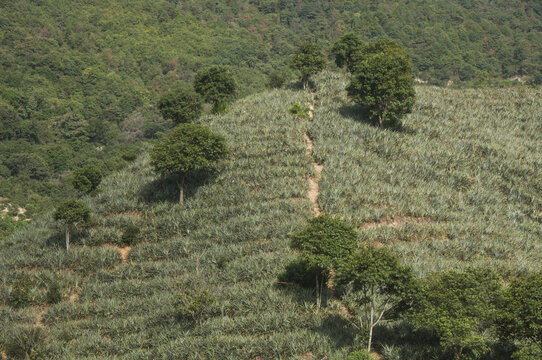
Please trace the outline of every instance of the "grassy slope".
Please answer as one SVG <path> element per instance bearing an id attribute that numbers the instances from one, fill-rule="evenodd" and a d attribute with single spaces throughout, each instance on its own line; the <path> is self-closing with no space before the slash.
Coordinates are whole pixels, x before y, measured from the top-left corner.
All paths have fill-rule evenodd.
<path id="1" fill-rule="evenodd" d="M 415 111 L 404 120 L 404 131 L 383 131 L 371 125 L 355 112 L 360 109 L 348 103 L 344 89 L 347 80 L 338 74 L 327 73 L 317 81 L 318 90 L 314 124 L 309 130 L 314 139 L 314 155 L 324 166 L 320 189 L 320 204 L 324 211 L 340 215 L 360 228 L 362 237 L 367 241 L 386 244 L 402 255 L 407 263 L 414 265 L 419 274 L 446 268 L 462 268 L 470 264 L 493 266 L 505 275 L 514 275 L 520 272 L 540 269 L 542 262 L 542 200 L 540 196 L 542 189 L 542 94 L 540 89 L 524 88 L 468 90 L 455 90 L 431 87 L 418 87 Z M 373 226 L 380 220 L 400 226 Z"/>
<path id="2" fill-rule="evenodd" d="M 38 221 L 0 245 L 0 327 L 6 328 L 3 337 L 10 333 L 9 327 L 18 324 L 35 324 L 39 313 L 48 332 L 51 351 L 47 358 L 154 359 L 163 358 L 216 359 L 293 358 L 307 352 L 340 360 L 351 344 L 351 331 L 342 329 L 343 323 L 329 320 L 334 310 L 314 311 L 312 292 L 274 285 L 277 275 L 294 256 L 289 249 L 288 233 L 302 227 L 311 213 L 311 205 L 306 199 L 306 179 L 313 171 L 310 159 L 305 155 L 304 130 L 307 126 L 306 120 L 294 120 L 287 110 L 295 101 L 306 102 L 303 93 L 284 90 L 253 96 L 238 102 L 228 115 L 204 119 L 214 130 L 226 135 L 232 154 L 212 178 L 194 180 L 188 190 L 186 206 L 182 211 L 174 202 L 177 198 L 176 185 L 154 178 L 147 156 L 142 156 L 134 165 L 107 178 L 97 198 L 89 199 L 97 223 L 89 232 L 75 239 L 69 255 L 62 249 L 62 233 L 55 229 L 50 218 Z M 192 327 L 189 322 L 175 320 L 175 295 L 183 289 L 179 282 L 207 289 L 216 299 L 207 320 L 200 326 Z M 35 306 L 18 310 L 6 305 L 14 278 L 29 274 L 34 284 Z M 118 251 L 107 244 L 117 244 L 124 226 L 129 223 L 140 225 L 145 240 L 132 248 L 127 263 L 123 265 Z M 56 275 L 61 281 L 65 298 L 61 304 L 43 308 L 46 283 Z M 68 300 L 69 295 L 78 293 L 76 301 Z"/>
<path id="3" fill-rule="evenodd" d="M 306 200 L 307 178 L 314 170 L 305 153 L 303 130 L 309 126 L 316 158 L 324 164 L 319 202 L 324 211 L 341 215 L 358 226 L 386 217 L 424 217 L 425 223 L 407 223 L 398 227 L 382 227 L 360 231 L 363 239 L 392 246 L 421 274 L 430 270 L 487 263 L 509 273 L 539 268 L 540 228 L 540 145 L 540 90 L 524 89 L 454 91 L 427 87 L 419 88 L 415 112 L 405 120 L 405 132 L 382 131 L 359 120 L 343 95 L 344 77 L 327 73 L 318 79 L 314 124 L 293 119 L 287 110 L 294 102 L 306 103 L 309 95 L 285 90 L 251 96 L 236 103 L 228 115 L 201 120 L 228 138 L 232 153 L 213 177 L 193 179 L 184 210 L 174 203 L 178 193 L 173 183 L 156 179 L 144 155 L 132 166 L 105 179 L 100 195 L 88 200 L 94 211 L 95 227 L 75 239 L 73 249 L 66 256 L 62 235 L 49 218 L 39 219 L 0 245 L 0 329 L 0 344 L 10 332 L 10 327 L 19 324 L 36 324 L 38 317 L 49 334 L 50 359 L 89 359 L 257 359 L 294 358 L 311 353 L 317 358 L 343 359 L 353 341 L 354 330 L 346 326 L 335 301 L 317 312 L 311 291 L 274 285 L 277 275 L 294 256 L 289 249 L 288 233 L 303 227 L 313 205 Z M 180 283 L 207 289 L 216 299 L 205 321 L 196 327 L 175 318 L 175 295 L 184 288 Z M 18 309 L 8 306 L 12 283 L 24 274 L 32 278 L 34 306 Z M 126 224 L 135 223 L 142 229 L 143 242 L 133 247 L 125 265 L 115 247 Z M 51 307 L 44 306 L 45 287 L 53 276 L 61 282 L 65 300 Z"/>

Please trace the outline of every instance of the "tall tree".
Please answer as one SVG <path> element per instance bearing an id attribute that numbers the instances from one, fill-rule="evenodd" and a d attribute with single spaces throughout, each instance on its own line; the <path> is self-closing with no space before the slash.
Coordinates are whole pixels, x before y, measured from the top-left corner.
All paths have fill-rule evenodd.
<path id="1" fill-rule="evenodd" d="M 369 110 L 370 115 L 373 120 L 378 120 L 379 126 L 383 128 L 385 124 L 395 124 L 406 114 L 411 112 L 415 98 L 412 75 L 412 62 L 410 57 L 399 43 L 391 40 L 381 40 L 376 42 L 367 44 L 352 54 L 352 60 L 350 68 L 353 77 L 347 89 L 348 94 L 351 99 Z"/>
<path id="2" fill-rule="evenodd" d="M 217 113 L 224 112 L 228 101 L 232 100 L 237 91 L 237 84 L 230 70 L 223 66 L 212 66 L 197 73 L 194 82 L 194 88 L 196 92 L 203 96 L 204 100 L 213 104 L 213 112 Z"/>
<path id="3" fill-rule="evenodd" d="M 162 116 L 166 119 L 170 119 L 177 124 L 191 122 L 195 120 L 200 116 L 202 109 L 202 101 L 201 96 L 192 89 L 184 87 L 178 87 L 162 95 L 159 100 L 158 104 L 158 108 Z"/>
<path id="4" fill-rule="evenodd" d="M 321 72 L 325 67 L 327 62 L 319 46 L 313 43 L 306 43 L 299 46 L 294 54 L 291 58 L 289 64 L 291 68 L 300 72 L 301 76 L 301 80 L 303 83 L 303 88 L 306 89 L 311 76 Z"/>
<path id="5" fill-rule="evenodd" d="M 69 249 L 70 237 L 70 230 L 75 227 L 79 225 L 88 225 L 90 222 L 90 211 L 87 205 L 83 201 L 72 199 L 67 201 L 60 203 L 57 207 L 52 217 L 57 221 L 61 222 L 64 226 L 66 238 L 66 251 L 70 250 Z"/>
<path id="6" fill-rule="evenodd" d="M 225 155 L 227 151 L 225 140 L 223 136 L 212 133 L 209 128 L 198 124 L 180 124 L 166 137 L 162 140 L 156 143 L 150 153 L 151 163 L 159 174 L 165 177 L 174 175 L 177 179 L 177 184 L 179 188 L 179 203 L 182 207 L 184 200 L 184 184 L 186 175 L 192 171 L 197 170 L 207 170 L 212 168 L 215 162 Z"/>
<path id="7" fill-rule="evenodd" d="M 367 338 L 367 351 L 371 351 L 373 332 L 374 327 L 382 321 L 391 310 L 398 310 L 403 301 L 411 295 L 416 285 L 413 274 L 412 269 L 401 265 L 399 259 L 386 248 L 376 248 L 372 246 L 365 246 L 351 255 L 347 261 L 343 262 L 337 271 L 335 281 L 337 285 L 348 287 L 350 291 L 347 298 L 351 299 L 360 308 L 357 310 L 360 330 L 365 330 Z M 393 312 L 397 315 L 398 311 Z"/>
<path id="8" fill-rule="evenodd" d="M 346 259 L 355 248 L 358 235 L 356 231 L 349 225 L 345 223 L 340 219 L 331 217 L 327 215 L 320 215 L 322 216 L 310 219 L 307 227 L 303 230 L 293 235 L 292 240 L 292 247 L 301 251 L 301 255 L 306 261 L 309 268 L 314 268 L 318 269 L 316 278 L 317 304 L 320 307 L 323 287 L 323 281 L 327 272 L 331 269 L 336 269 L 342 261 Z"/>

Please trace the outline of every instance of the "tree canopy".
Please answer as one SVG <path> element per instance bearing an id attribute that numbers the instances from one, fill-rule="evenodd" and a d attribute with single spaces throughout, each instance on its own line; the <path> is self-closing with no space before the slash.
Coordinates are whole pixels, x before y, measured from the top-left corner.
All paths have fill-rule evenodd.
<path id="1" fill-rule="evenodd" d="M 348 95 L 355 102 L 368 109 L 372 119 L 378 122 L 381 127 L 385 125 L 396 125 L 402 116 L 412 111 L 415 98 L 412 75 L 412 63 L 410 58 L 399 43 L 391 40 L 382 40 L 367 44 L 353 53 L 350 68 L 352 79 L 347 88 Z"/>
<path id="2" fill-rule="evenodd" d="M 304 43 L 297 48 L 295 54 L 290 59 L 290 67 L 295 70 L 299 71 L 304 89 L 307 87 L 310 77 L 322 71 L 325 67 L 327 62 L 320 47 L 316 44 L 312 43 Z"/>
<path id="3" fill-rule="evenodd" d="M 79 225 L 85 226 L 89 224 L 91 219 L 90 216 L 90 210 L 85 202 L 80 200 L 72 199 L 67 201 L 62 202 L 57 206 L 53 216 L 55 220 L 60 222 L 65 228 L 66 238 L 66 250 L 69 251 L 69 240 L 70 228 Z"/>
<path id="4" fill-rule="evenodd" d="M 177 124 L 191 122 L 195 120 L 200 116 L 202 109 L 202 101 L 201 96 L 192 89 L 188 87 L 177 87 L 172 90 L 162 95 L 158 102 L 158 108 L 161 114 L 165 119 L 169 119 Z"/>
<path id="5" fill-rule="evenodd" d="M 74 171 L 72 178 L 72 184 L 76 190 L 85 193 L 89 193 L 95 190 L 101 182 L 103 176 L 101 170 L 97 167 L 91 164 L 85 166 Z"/>
<path id="6" fill-rule="evenodd" d="M 335 62 L 338 67 L 342 68 L 345 66 L 349 68 L 352 62 L 352 55 L 361 48 L 363 44 L 360 38 L 356 34 L 352 33 L 344 34 L 333 46 L 332 51 L 335 57 Z"/>
<path id="7" fill-rule="evenodd" d="M 212 133 L 208 127 L 197 124 L 181 124 L 173 129 L 171 133 L 155 144 L 150 153 L 151 163 L 157 172 L 164 177 L 172 176 L 177 177 L 177 183 L 179 187 L 179 201 L 182 206 L 184 198 L 183 193 L 183 188 L 185 177 L 189 172 L 196 170 L 210 170 L 216 162 L 227 153 L 225 138 L 220 135 Z"/>
<path id="8" fill-rule="evenodd" d="M 222 104 L 233 99 L 237 91 L 237 84 L 230 70 L 223 66 L 212 66 L 208 68 L 200 71 L 196 75 L 194 83 L 194 90 L 198 93 L 208 102 L 213 103 L 215 112 L 219 112 L 221 104 Z"/>

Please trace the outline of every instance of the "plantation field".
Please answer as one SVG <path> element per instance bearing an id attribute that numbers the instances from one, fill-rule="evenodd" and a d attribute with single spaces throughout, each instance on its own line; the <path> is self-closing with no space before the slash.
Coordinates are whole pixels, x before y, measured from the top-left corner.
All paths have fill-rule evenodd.
<path id="1" fill-rule="evenodd" d="M 368 123 L 357 107 L 348 102 L 344 88 L 348 80 L 338 74 L 326 73 L 317 80 L 317 88 L 314 121 L 309 131 L 314 141 L 314 155 L 324 167 L 321 180 L 319 203 L 324 212 L 339 215 L 359 228 L 362 240 L 391 247 L 421 275 L 433 270 L 453 268 L 461 269 L 469 265 L 488 265 L 506 276 L 542 269 L 542 93 L 540 89 L 526 88 L 459 90 L 431 87 L 416 87 L 417 99 L 413 113 L 406 117 L 400 130 L 382 130 Z"/>
<path id="2" fill-rule="evenodd" d="M 230 153 L 213 174 L 195 174 L 185 183 L 185 207 L 177 205 L 178 190 L 174 180 L 160 179 L 154 173 L 144 153 L 133 164 L 105 178 L 96 195 L 84 199 L 92 209 L 93 227 L 72 237 L 72 248 L 66 253 L 62 231 L 49 216 L 35 220 L 0 244 L 0 351 L 5 350 L 19 327 L 44 329 L 37 359 L 343 359 L 352 350 L 357 331 L 345 318 L 348 314 L 329 290 L 325 293 L 323 307 L 316 309 L 314 291 L 276 280 L 296 255 L 290 248 L 290 235 L 304 227 L 314 207 L 307 197 L 309 177 L 315 177 L 313 159 L 306 154 L 305 129 L 312 140 L 314 159 L 324 166 L 319 185 L 318 207 L 325 213 L 341 216 L 359 229 L 360 240 L 391 248 L 422 277 L 430 271 L 486 264 L 506 276 L 541 269 L 542 169 L 542 93 L 532 88 L 464 90 L 418 87 L 414 112 L 405 119 L 402 130 L 382 130 L 368 123 L 345 97 L 343 75 L 326 72 L 317 78 L 315 94 L 298 90 L 280 90 L 250 96 L 235 103 L 227 115 L 203 117 L 200 121 L 226 137 Z M 409 345 L 408 359 L 427 359 L 434 341 L 413 336 L 408 327 L 398 332 Z M 204 294 L 209 304 L 195 320 L 178 316 L 182 300 Z M 314 119 L 296 118 L 287 111 L 295 103 L 314 102 Z M 376 349 L 380 351 L 397 335 L 387 330 L 404 325 L 377 328 Z M 126 230 L 132 224 L 141 230 L 138 235 L 127 240 Z M 55 283 L 60 291 L 60 302 L 51 300 Z"/>
<path id="3" fill-rule="evenodd" d="M 213 130 L 226 136 L 230 151 L 229 159 L 221 163 L 215 174 L 196 177 L 187 182 L 185 206 L 182 210 L 176 203 L 178 195 L 175 183 L 157 179 L 150 166 L 148 156 L 144 154 L 131 166 L 105 179 L 96 197 L 86 199 L 92 209 L 94 221 L 93 228 L 74 238 L 68 255 L 63 246 L 63 231 L 55 227 L 50 217 L 36 221 L 0 245 L 0 313 L 1 343 L 6 341 L 16 325 L 41 326 L 47 333 L 45 359 L 219 359 L 294 358 L 307 353 L 331 359 L 342 359 L 351 347 L 353 330 L 343 328 L 344 322 L 335 320 L 338 307 L 314 311 L 313 292 L 275 284 L 278 275 L 295 255 L 290 251 L 288 234 L 303 227 L 311 215 L 312 204 L 306 199 L 307 179 L 314 172 L 310 158 L 305 153 L 304 133 L 308 120 L 297 120 L 287 111 L 294 102 L 306 103 L 310 96 L 299 91 L 282 90 L 249 97 L 236 103 L 227 115 L 203 119 Z M 199 324 L 177 318 L 176 301 L 179 292 L 190 293 L 191 289 L 205 289 L 214 301 Z M 118 250 L 124 229 L 129 223 L 141 227 L 140 242 L 132 246 L 125 261 Z M 29 282 L 29 305 L 17 307 L 13 304 L 14 292 L 22 278 Z M 61 285 L 62 302 L 47 306 L 47 289 L 54 280 Z"/>

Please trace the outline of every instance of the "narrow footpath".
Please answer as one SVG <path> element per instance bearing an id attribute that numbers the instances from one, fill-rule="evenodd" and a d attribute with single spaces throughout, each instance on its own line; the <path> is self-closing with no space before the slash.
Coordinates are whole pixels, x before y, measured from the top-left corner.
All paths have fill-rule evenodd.
<path id="1" fill-rule="evenodd" d="M 309 177 L 308 182 L 309 186 L 308 195 L 309 200 L 313 203 L 313 212 L 314 216 L 318 216 L 322 213 L 318 204 L 319 190 L 319 183 L 321 175 L 323 169 L 323 165 L 319 164 L 314 160 L 313 153 L 313 142 L 309 135 L 306 129 L 304 136 L 306 141 L 306 153 L 313 161 L 313 165 L 315 169 L 315 177 Z M 314 116 L 314 107 L 313 103 L 309 103 L 309 118 L 312 123 Z M 314 99 L 314 92 L 313 97 Z"/>

